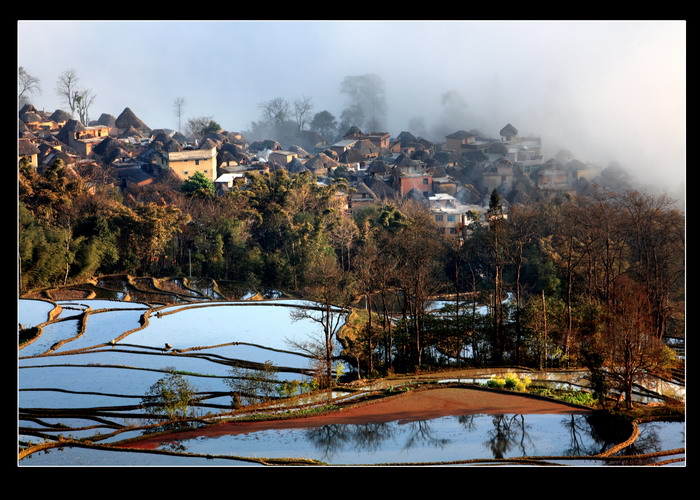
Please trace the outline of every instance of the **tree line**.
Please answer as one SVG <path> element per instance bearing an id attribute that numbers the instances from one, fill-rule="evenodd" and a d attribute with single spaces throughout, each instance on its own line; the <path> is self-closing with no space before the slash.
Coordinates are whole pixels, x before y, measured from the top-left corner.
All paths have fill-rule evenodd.
<path id="1" fill-rule="evenodd" d="M 167 178 L 126 196 L 117 189 L 87 182 L 85 177 L 70 175 L 60 161 L 40 174 L 25 162 L 19 165 L 19 291 L 80 281 L 102 274 L 125 273 L 158 277 L 189 274 L 286 290 L 338 306 L 359 305 L 365 320 L 354 339 L 345 339 L 345 352 L 364 373 L 403 371 L 448 363 L 478 366 L 512 364 L 542 368 L 589 365 L 597 366 L 616 355 L 628 371 L 618 376 L 628 381 L 662 367 L 664 335 L 682 335 L 684 327 L 685 217 L 666 196 L 629 192 L 555 198 L 546 203 L 514 205 L 505 214 L 498 194 L 493 192 L 486 217 L 466 226 L 463 239 L 442 233 L 425 206 L 401 199 L 367 208 L 353 215 L 342 207 L 349 188 L 341 177 L 333 186 L 320 185 L 309 172 L 293 175 L 284 170 L 252 174 L 224 196 L 214 196 L 212 184 L 193 179 L 184 183 Z M 434 296 L 450 296 L 449 307 L 440 314 L 431 314 Z"/>

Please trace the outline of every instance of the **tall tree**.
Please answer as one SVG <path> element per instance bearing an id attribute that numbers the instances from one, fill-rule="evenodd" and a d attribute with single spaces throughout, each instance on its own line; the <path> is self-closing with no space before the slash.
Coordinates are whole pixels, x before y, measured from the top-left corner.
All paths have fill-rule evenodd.
<path id="1" fill-rule="evenodd" d="M 530 206 L 521 206 L 510 209 L 507 226 L 508 238 L 508 244 L 506 248 L 508 259 L 513 266 L 515 294 L 515 325 L 516 335 L 515 358 L 516 363 L 520 363 L 520 350 L 523 334 L 520 318 L 522 306 L 522 270 L 526 260 L 525 256 L 527 248 L 535 241 L 539 218 L 539 211 Z"/>
<path id="2" fill-rule="evenodd" d="M 642 382 L 656 375 L 667 375 L 675 362 L 675 353 L 655 334 L 652 305 L 647 294 L 641 286 L 626 277 L 622 276 L 617 278 L 613 284 L 615 289 L 614 300 L 608 310 L 603 345 L 607 360 L 608 375 L 611 386 L 618 389 L 624 395 L 626 406 L 633 407 L 632 394 L 634 385 Z"/>
<path id="3" fill-rule="evenodd" d="M 664 195 L 658 196 L 632 191 L 619 194 L 616 203 L 624 213 L 629 223 L 624 225 L 628 231 L 631 250 L 632 270 L 639 281 L 643 284 L 651 302 L 653 323 L 656 334 L 660 339 L 666 332 L 668 320 L 674 308 L 673 304 L 682 294 L 682 281 L 685 275 L 685 224 L 684 215 L 672 208 L 674 201 Z"/>
<path id="4" fill-rule="evenodd" d="M 493 318 L 493 350 L 494 360 L 497 364 L 502 361 L 505 347 L 504 336 L 504 308 L 503 304 L 504 298 L 504 291 L 503 270 L 505 262 L 506 235 L 503 227 L 505 215 L 499 193 L 494 189 L 491 194 L 487 213 L 491 239 L 490 244 L 493 266 L 493 298 L 492 302 Z"/>
<path id="5" fill-rule="evenodd" d="M 335 137 L 338 131 L 338 124 L 335 116 L 328 111 L 325 110 L 315 114 L 310 124 L 310 128 L 318 133 L 327 141 L 332 141 Z"/>
<path id="6" fill-rule="evenodd" d="M 84 124 L 89 124 L 89 111 L 93 104 L 96 97 L 92 90 L 88 89 L 82 89 L 78 91 L 75 97 L 75 109 L 77 112 L 79 117 L 79 121 Z"/>
<path id="7" fill-rule="evenodd" d="M 293 339 L 287 339 L 289 344 L 316 357 L 324 365 L 324 373 L 321 379 L 324 385 L 328 386 L 333 378 L 333 362 L 335 358 L 335 343 L 337 336 L 345 321 L 349 306 L 354 298 L 354 288 L 351 276 L 343 271 L 333 252 L 327 252 L 318 256 L 311 264 L 307 270 L 305 278 L 306 285 L 303 289 L 303 295 L 307 302 L 293 310 L 291 316 L 294 321 L 309 320 L 322 327 L 320 334 L 310 336 L 310 342 L 305 342 Z"/>
<path id="8" fill-rule="evenodd" d="M 396 251 L 403 271 L 399 274 L 397 281 L 403 292 L 414 346 L 413 353 L 413 360 L 419 367 L 423 362 L 423 353 L 428 341 L 424 337 L 427 333 L 424 323 L 427 308 L 433 295 L 437 294 L 444 285 L 441 262 L 445 249 L 441 233 L 428 213 L 418 206 L 403 206 L 403 210 L 408 212 L 410 223 L 401 231 L 400 236 L 391 240 L 397 245 Z"/>
<path id="9" fill-rule="evenodd" d="M 37 78 L 31 75 L 21 66 L 18 69 L 18 106 L 20 109 L 26 104 L 30 102 L 31 96 L 41 93 L 40 80 Z"/>
<path id="10" fill-rule="evenodd" d="M 263 115 L 264 120 L 275 125 L 281 125 L 289 119 L 290 113 L 290 105 L 288 101 L 281 97 L 277 97 L 261 103 L 260 102 L 259 107 Z"/>
<path id="11" fill-rule="evenodd" d="M 341 83 L 341 93 L 347 95 L 349 99 L 349 103 L 340 116 L 346 122 L 359 127 L 371 126 L 373 131 L 379 131 L 385 126 L 387 107 L 384 81 L 377 74 L 363 74 L 365 75 L 346 76 Z"/>
<path id="12" fill-rule="evenodd" d="M 303 131 L 313 106 L 311 97 L 306 96 L 302 96 L 302 97 L 294 99 L 293 103 L 295 120 L 297 124 L 299 131 Z"/>
<path id="13" fill-rule="evenodd" d="M 95 96 L 92 90 L 78 87 L 79 78 L 76 69 L 69 69 L 60 74 L 56 83 L 55 90 L 60 99 L 67 105 L 73 117 L 78 112 L 81 123 L 87 124 L 89 109 L 94 102 Z"/>

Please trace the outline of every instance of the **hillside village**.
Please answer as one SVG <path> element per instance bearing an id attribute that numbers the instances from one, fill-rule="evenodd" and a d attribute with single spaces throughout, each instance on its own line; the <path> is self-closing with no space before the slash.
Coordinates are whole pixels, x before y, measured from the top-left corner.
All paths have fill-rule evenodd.
<path id="1" fill-rule="evenodd" d="M 40 172 L 60 158 L 72 174 L 90 177 L 90 182 L 114 184 L 124 193 L 137 197 L 139 190 L 167 176 L 183 181 L 199 172 L 214 183 L 218 195 L 223 195 L 236 184 L 245 188 L 246 173 L 284 169 L 291 173 L 310 171 L 320 183 L 330 184 L 341 177 L 350 185 L 344 204 L 353 214 L 364 207 L 393 199 L 408 198 L 425 205 L 447 234 L 457 234 L 487 210 L 490 194 L 497 189 L 506 210 L 512 204 L 543 200 L 565 193 L 586 193 L 596 185 L 604 189 L 626 189 L 631 181 L 624 171 L 613 164 L 605 168 L 584 163 L 563 149 L 552 158 L 543 158 L 541 137 L 521 137 L 517 128 L 508 122 L 500 131 L 500 137 L 485 137 L 476 132 L 458 130 L 446 136 L 442 143 L 434 143 L 404 130 L 394 138 L 387 132 L 363 131 L 353 126 L 337 142 L 309 141 L 301 145 L 283 144 L 274 140 L 250 142 L 240 133 L 221 130 L 196 141 L 170 129 L 151 129 L 128 107 L 117 117 L 103 113 L 98 120 L 84 125 L 60 109 L 49 115 L 28 104 L 19 111 L 19 158 L 26 157 Z"/>

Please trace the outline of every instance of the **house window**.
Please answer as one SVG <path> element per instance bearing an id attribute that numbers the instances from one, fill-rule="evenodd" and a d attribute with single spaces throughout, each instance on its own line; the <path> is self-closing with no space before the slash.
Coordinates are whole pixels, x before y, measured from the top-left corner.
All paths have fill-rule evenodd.
<path id="1" fill-rule="evenodd" d="M 427 178 L 423 178 L 422 180 L 424 185 L 428 185 L 428 180 Z"/>
<path id="2" fill-rule="evenodd" d="M 436 215 L 435 218 L 437 222 L 442 222 L 443 220 L 443 215 Z"/>
<path id="3" fill-rule="evenodd" d="M 456 230 L 453 226 L 452 228 L 449 228 L 449 234 L 456 234 Z"/>
<path id="4" fill-rule="evenodd" d="M 448 222 L 455 222 L 456 218 L 455 220 L 455 215 L 448 215 L 448 219 L 447 217 Z"/>
<path id="5" fill-rule="evenodd" d="M 195 160 L 195 165 L 198 166 L 199 164 L 199 160 Z"/>
<path id="6" fill-rule="evenodd" d="M 184 171 L 184 175 L 188 175 L 188 171 Z"/>

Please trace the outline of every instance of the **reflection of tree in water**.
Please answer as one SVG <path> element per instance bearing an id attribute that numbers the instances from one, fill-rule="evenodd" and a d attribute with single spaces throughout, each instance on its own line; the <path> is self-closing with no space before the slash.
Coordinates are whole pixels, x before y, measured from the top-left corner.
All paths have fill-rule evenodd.
<path id="1" fill-rule="evenodd" d="M 351 433 L 348 432 L 347 425 L 339 424 L 331 424 L 319 427 L 307 429 L 304 434 L 308 441 L 327 458 L 331 457 L 351 439 Z"/>
<path id="2" fill-rule="evenodd" d="M 355 425 L 335 424 L 305 430 L 305 436 L 312 445 L 323 454 L 326 459 L 334 455 L 345 446 L 352 446 L 355 451 L 375 452 L 381 448 L 384 442 L 394 436 L 394 430 L 391 424 L 385 423 L 368 423 Z"/>
<path id="3" fill-rule="evenodd" d="M 428 421 L 414 421 L 407 424 L 409 430 L 409 434 L 403 449 L 405 450 L 410 449 L 420 444 L 426 444 L 438 448 L 442 448 L 449 444 L 449 439 L 442 438 L 438 438 L 433 435 L 433 431 Z"/>
<path id="4" fill-rule="evenodd" d="M 305 438 L 327 459 L 335 455 L 344 447 L 351 447 L 358 452 L 375 452 L 381 449 L 386 441 L 395 437 L 397 428 L 395 423 L 368 423 L 364 424 L 350 425 L 334 424 L 305 430 Z M 405 450 L 423 444 L 441 448 L 449 444 L 450 440 L 436 437 L 428 421 L 415 421 L 406 424 L 403 428 L 407 433 L 407 438 L 403 448 Z"/>
<path id="5" fill-rule="evenodd" d="M 505 458 L 507 453 L 515 446 L 519 447 L 520 451 L 520 455 L 527 456 L 526 447 L 526 443 L 533 444 L 526 431 L 527 427 L 523 415 L 493 415 L 492 420 L 495 429 L 488 431 L 489 438 L 485 444 L 492 452 L 494 458 L 498 459 Z"/>
<path id="6" fill-rule="evenodd" d="M 597 446 L 597 450 L 593 450 L 592 454 L 602 453 L 611 447 L 624 441 L 630 437 L 632 432 L 632 426 L 625 418 L 599 412 L 595 412 L 583 416 L 589 427 L 590 436 Z"/>
<path id="7" fill-rule="evenodd" d="M 467 415 L 461 415 L 457 417 L 458 423 L 467 431 L 473 431 L 477 429 L 476 423 L 474 419 L 476 415 L 472 414 Z"/>
<path id="8" fill-rule="evenodd" d="M 580 415 L 573 414 L 564 418 L 561 423 L 564 428 L 568 430 L 570 439 L 570 443 L 568 448 L 564 448 L 563 455 L 589 455 L 598 453 L 597 447 L 593 447 L 599 443 L 591 442 L 591 427 L 585 415 Z"/>
<path id="9" fill-rule="evenodd" d="M 636 440 L 629 446 L 620 451 L 618 455 L 633 455 L 658 452 L 662 450 L 661 440 L 659 436 L 659 424 L 655 422 L 651 422 L 639 426 L 640 433 Z M 645 459 L 638 459 L 626 461 L 616 462 L 616 464 L 623 465 L 643 465 L 656 462 L 655 458 L 647 458 Z"/>
<path id="10" fill-rule="evenodd" d="M 354 447 L 357 451 L 361 451 L 374 452 L 382 448 L 383 442 L 393 437 L 395 433 L 394 429 L 389 423 L 367 423 L 353 426 L 351 430 Z"/>

